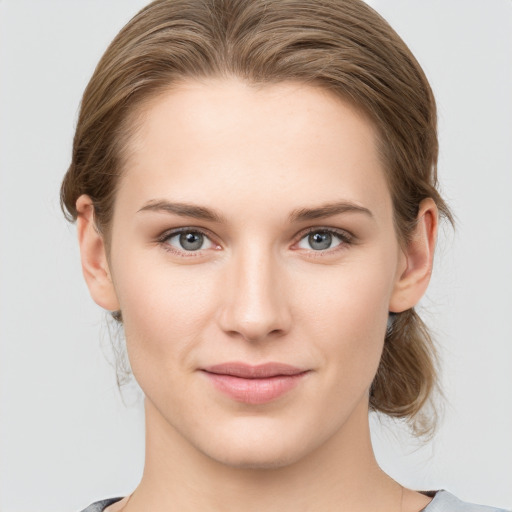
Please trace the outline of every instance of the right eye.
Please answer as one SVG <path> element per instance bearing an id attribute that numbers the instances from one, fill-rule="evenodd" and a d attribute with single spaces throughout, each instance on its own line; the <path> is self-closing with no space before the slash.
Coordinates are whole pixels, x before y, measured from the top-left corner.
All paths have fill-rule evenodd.
<path id="1" fill-rule="evenodd" d="M 177 252 L 194 252 L 213 248 L 214 246 L 213 242 L 203 233 L 197 230 L 187 229 L 183 229 L 181 230 L 168 233 L 161 239 L 161 243 L 170 247 Z"/>

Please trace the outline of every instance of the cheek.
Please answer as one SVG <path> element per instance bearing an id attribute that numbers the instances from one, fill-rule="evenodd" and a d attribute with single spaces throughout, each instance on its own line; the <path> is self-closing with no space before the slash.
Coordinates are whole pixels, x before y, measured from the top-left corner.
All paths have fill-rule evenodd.
<path id="1" fill-rule="evenodd" d="M 358 387 L 371 384 L 379 363 L 384 341 L 389 301 L 393 285 L 392 263 L 384 256 L 379 259 L 373 258 L 367 263 L 363 260 L 343 268 L 332 269 L 323 281 L 313 280 L 296 294 L 307 298 L 302 300 L 303 327 L 307 332 L 307 339 L 316 341 L 324 357 L 329 358 L 325 365 L 331 368 L 331 379 L 343 382 L 343 386 Z"/>
<path id="2" fill-rule="evenodd" d="M 192 267 L 176 269 L 167 264 L 155 264 L 154 260 L 136 254 L 133 258 L 126 257 L 117 268 L 116 277 L 116 288 L 122 312 L 128 353 L 135 377 L 140 381 L 141 374 L 161 370 L 167 372 L 192 365 L 191 358 L 195 347 L 199 344 L 201 336 L 211 319 L 216 287 L 210 279 L 205 279 L 197 269 Z"/>
<path id="3" fill-rule="evenodd" d="M 361 332 L 378 326 L 382 327 L 382 323 L 387 316 L 389 303 L 394 283 L 394 269 L 391 259 L 383 255 L 379 258 L 375 257 L 371 258 L 367 257 L 325 270 L 320 268 L 318 274 L 303 278 L 295 275 L 295 282 L 300 281 L 301 285 L 295 294 L 302 304 L 301 309 L 304 311 L 311 310 L 311 318 L 317 330 L 336 329 L 341 333 L 349 331 Z"/>

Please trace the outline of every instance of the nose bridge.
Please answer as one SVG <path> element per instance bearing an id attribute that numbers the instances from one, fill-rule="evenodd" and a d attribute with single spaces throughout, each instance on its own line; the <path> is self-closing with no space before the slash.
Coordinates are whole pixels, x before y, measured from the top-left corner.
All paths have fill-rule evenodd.
<path id="1" fill-rule="evenodd" d="M 262 339 L 270 335 L 281 335 L 289 329 L 290 317 L 285 291 L 282 286 L 284 278 L 280 269 L 280 263 L 272 250 L 256 243 L 248 243 L 233 253 L 228 272 L 228 276 L 225 285 L 223 310 L 221 316 L 221 325 L 223 330 L 232 334 L 237 334 L 248 340 L 254 341 Z"/>

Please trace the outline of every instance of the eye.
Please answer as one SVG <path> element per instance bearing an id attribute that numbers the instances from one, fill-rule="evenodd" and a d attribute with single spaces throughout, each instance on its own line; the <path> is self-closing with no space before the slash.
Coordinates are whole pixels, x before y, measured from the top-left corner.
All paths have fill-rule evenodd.
<path id="1" fill-rule="evenodd" d="M 215 246 L 210 239 L 203 233 L 196 230 L 187 229 L 169 233 L 162 237 L 161 242 L 171 247 L 180 252 L 191 252 L 213 248 Z"/>
<path id="2" fill-rule="evenodd" d="M 350 238 L 346 235 L 333 230 L 322 229 L 311 231 L 301 238 L 297 245 L 300 249 L 304 249 L 316 251 L 324 251 L 335 248 L 344 243 L 348 243 Z"/>

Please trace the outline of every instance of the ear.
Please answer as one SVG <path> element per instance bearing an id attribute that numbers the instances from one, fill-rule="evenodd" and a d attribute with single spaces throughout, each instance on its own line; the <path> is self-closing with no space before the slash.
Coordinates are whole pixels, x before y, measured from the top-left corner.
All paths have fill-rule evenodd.
<path id="1" fill-rule="evenodd" d="M 119 304 L 112 280 L 107 257 L 104 240 L 95 223 L 94 208 L 92 201 L 88 195 L 81 195 L 76 202 L 76 206 L 78 214 L 77 221 L 77 231 L 81 257 L 82 268 L 83 274 L 93 300 L 100 306 L 107 310 L 115 311 L 120 309 Z"/>
<path id="2" fill-rule="evenodd" d="M 426 198 L 420 204 L 416 226 L 409 242 L 403 251 L 404 263 L 405 268 L 397 280 L 390 300 L 389 311 L 398 313 L 414 307 L 424 294 L 430 281 L 432 271 L 434 251 L 437 237 L 438 221 L 438 209 L 432 198 Z"/>

